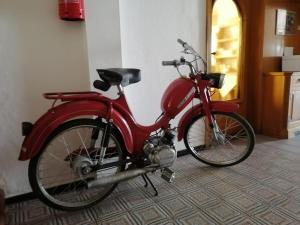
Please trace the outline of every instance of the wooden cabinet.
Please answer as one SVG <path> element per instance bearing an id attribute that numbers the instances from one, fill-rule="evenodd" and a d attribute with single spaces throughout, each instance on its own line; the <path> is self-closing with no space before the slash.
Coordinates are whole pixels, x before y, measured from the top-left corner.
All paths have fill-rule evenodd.
<path id="1" fill-rule="evenodd" d="M 298 72 L 292 74 L 291 78 L 289 103 L 288 122 L 287 128 L 288 130 L 288 137 L 291 138 L 289 137 L 299 136 L 300 134 L 300 72 Z"/>
<path id="2" fill-rule="evenodd" d="M 300 135 L 300 73 L 297 72 L 293 73 L 276 72 L 272 72 L 264 75 L 263 90 L 263 113 L 262 130 L 263 134 L 274 137 L 279 138 L 289 138 Z"/>
<path id="3" fill-rule="evenodd" d="M 290 100 L 291 104 L 290 111 L 290 119 L 291 121 L 295 121 L 300 120 L 300 90 L 298 91 L 292 91 Z"/>

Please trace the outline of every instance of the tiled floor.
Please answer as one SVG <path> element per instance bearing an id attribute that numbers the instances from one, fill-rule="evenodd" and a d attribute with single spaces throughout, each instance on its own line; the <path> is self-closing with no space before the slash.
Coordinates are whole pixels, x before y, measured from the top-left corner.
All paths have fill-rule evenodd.
<path id="1" fill-rule="evenodd" d="M 110 224 L 119 225 L 126 224 L 130 225 L 139 224 L 193 224 L 197 225 L 208 224 L 283 224 L 300 224 L 300 138 L 289 140 L 276 140 L 263 137 L 259 137 L 254 152 L 244 163 L 228 168 L 216 169 L 200 163 L 190 156 L 185 156 L 178 159 L 174 168 L 178 174 L 173 184 L 168 184 L 157 175 L 151 176 L 159 191 L 159 197 L 153 197 L 151 188 L 143 188 L 143 179 L 137 178 L 119 185 L 110 197 L 93 208 L 78 212 L 63 212 L 50 209 L 37 200 L 29 201 L 7 206 L 8 225 L 20 224 L 25 225 L 71 225 Z"/>

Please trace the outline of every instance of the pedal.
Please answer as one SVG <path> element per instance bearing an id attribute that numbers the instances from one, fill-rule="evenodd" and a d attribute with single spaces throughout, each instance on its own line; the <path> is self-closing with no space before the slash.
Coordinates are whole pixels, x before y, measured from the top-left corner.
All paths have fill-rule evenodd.
<path id="1" fill-rule="evenodd" d="M 163 168 L 162 171 L 161 177 L 165 180 L 170 183 L 174 181 L 173 180 L 175 179 L 175 172 L 173 171 L 169 168 Z"/>

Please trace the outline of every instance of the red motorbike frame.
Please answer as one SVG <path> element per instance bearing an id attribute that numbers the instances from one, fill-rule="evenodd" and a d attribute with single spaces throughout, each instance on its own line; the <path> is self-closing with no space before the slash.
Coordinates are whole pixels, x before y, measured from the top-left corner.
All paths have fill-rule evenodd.
<path id="1" fill-rule="evenodd" d="M 121 93 L 118 99 L 110 99 L 96 92 L 74 92 L 48 93 L 44 94 L 44 98 L 54 100 L 52 107 L 35 123 L 29 134 L 25 137 L 20 154 L 19 160 L 27 160 L 32 158 L 39 153 L 48 137 L 58 127 L 67 121 L 77 117 L 93 116 L 103 118 L 111 122 L 118 130 L 123 139 L 127 152 L 131 155 L 143 154 L 143 147 L 145 142 L 149 137 L 151 133 L 160 129 L 168 129 L 170 120 L 180 113 L 195 98 L 200 99 L 201 103 L 190 108 L 181 118 L 178 125 L 178 141 L 182 139 L 186 125 L 197 115 L 202 114 L 207 116 L 210 124 L 214 123 L 213 122 L 212 112 L 216 111 L 227 112 L 235 112 L 240 108 L 238 104 L 230 102 L 211 101 L 209 87 L 211 81 L 202 79 L 201 74 L 197 74 L 188 78 L 178 78 L 171 83 L 165 92 L 162 99 L 161 106 L 163 112 L 161 117 L 155 124 L 148 126 L 143 126 L 136 122 L 127 102 L 125 95 Z M 61 100 L 63 103 L 55 107 L 56 100 Z"/>

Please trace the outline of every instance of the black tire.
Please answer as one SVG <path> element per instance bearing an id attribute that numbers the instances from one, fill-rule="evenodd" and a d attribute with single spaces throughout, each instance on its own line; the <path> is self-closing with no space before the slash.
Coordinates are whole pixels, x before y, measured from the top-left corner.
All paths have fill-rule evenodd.
<path id="1" fill-rule="evenodd" d="M 60 152 L 62 151 L 58 151 L 58 143 L 56 146 L 54 140 L 59 142 L 59 138 L 62 134 L 63 141 L 65 139 L 64 135 L 69 134 L 66 132 L 80 132 L 76 129 L 87 129 L 100 128 L 101 132 L 104 128 L 103 125 L 99 125 L 99 122 L 92 119 L 74 119 L 63 124 L 53 131 L 53 132 L 47 139 L 40 152 L 35 157 L 30 160 L 28 171 L 29 179 L 32 189 L 39 199 L 49 206 L 60 210 L 71 211 L 78 210 L 92 206 L 103 200 L 105 198 L 117 187 L 117 183 L 110 185 L 107 187 L 100 187 L 105 189 L 103 193 L 100 193 L 100 190 L 88 189 L 86 187 L 80 187 L 86 183 L 89 178 L 84 179 L 80 176 L 70 183 L 62 185 L 60 184 L 54 188 L 49 185 L 49 187 L 42 187 L 40 175 L 44 173 L 40 168 L 40 160 L 44 160 L 45 157 L 52 154 L 47 152 L 51 145 L 54 145 L 54 151 Z M 113 153 L 116 155 L 118 161 L 122 160 L 125 156 L 124 151 L 123 142 L 116 129 L 112 129 L 110 138 L 115 144 L 117 153 Z M 63 185 L 66 190 L 66 201 L 70 201 L 79 199 L 78 202 L 73 203 L 63 202 L 62 200 L 56 199 L 64 195 L 61 193 L 57 193 L 55 198 L 55 188 L 59 192 L 63 192 L 62 187 Z M 58 169 L 61 173 L 65 172 L 67 167 L 62 163 L 56 166 L 51 167 L 51 158 L 45 164 L 54 169 Z M 118 165 L 116 173 L 125 170 L 125 165 Z M 72 175 L 71 173 L 75 169 L 70 169 L 70 174 L 65 175 L 57 173 L 61 176 L 74 177 L 79 174 Z M 68 190 L 72 188 L 74 184 L 74 197 L 69 196 Z M 76 156 L 82 156 L 83 147 L 79 147 L 80 153 L 76 152 Z M 80 191 L 84 197 L 79 196 L 77 192 L 79 188 L 81 188 Z M 66 147 L 69 151 L 72 146 L 68 143 Z M 92 200 L 86 200 L 91 196 L 95 195 Z M 70 139 L 75 141 L 75 138 L 70 134 Z M 91 157 L 92 154 L 86 155 L 85 158 Z M 71 167 L 71 161 L 66 163 Z M 54 179 L 58 177 L 56 175 L 52 175 Z M 84 203 L 79 203 L 79 201 L 87 201 Z M 68 179 L 63 177 L 63 182 Z M 41 166 L 41 169 L 47 170 Z M 59 170 L 59 167 L 65 170 Z M 67 161 L 65 157 L 63 161 Z M 51 170 L 50 174 L 54 172 Z M 45 180 L 48 179 L 46 175 Z M 89 191 L 93 193 L 88 193 Z M 59 177 L 58 179 L 60 183 Z"/>
<path id="2" fill-rule="evenodd" d="M 235 113 L 219 112 L 214 112 L 213 115 L 215 117 L 218 124 L 221 128 L 220 134 L 224 141 L 222 144 L 214 142 L 215 139 L 213 139 L 211 128 L 206 121 L 206 115 L 199 115 L 193 118 L 190 123 L 186 127 L 184 133 L 184 142 L 186 147 L 195 158 L 200 161 L 206 164 L 216 167 L 225 167 L 234 165 L 239 163 L 245 160 L 250 155 L 253 150 L 255 143 L 255 135 L 253 129 L 249 123 L 245 119 L 239 115 Z M 233 135 L 235 132 L 236 136 L 239 132 L 238 128 L 244 129 L 241 135 L 245 135 L 245 141 L 246 145 L 242 152 L 234 158 L 225 160 L 222 161 L 220 158 L 228 153 L 233 152 L 232 154 L 236 154 L 236 150 L 229 150 L 229 145 L 233 149 L 235 145 L 229 142 L 232 140 L 237 142 L 237 147 L 243 146 L 238 143 L 239 139 Z M 204 130 L 204 137 L 199 135 L 199 136 L 194 137 L 191 135 L 192 129 L 196 129 L 200 130 L 200 132 Z M 234 121 L 234 126 L 227 128 L 222 131 L 222 128 L 226 126 L 228 121 L 226 119 L 230 119 Z M 191 143 L 193 138 L 195 139 L 194 144 Z M 222 120 L 224 117 L 226 120 Z M 224 152 L 228 152 L 225 154 Z M 216 148 L 217 150 L 213 149 Z"/>

